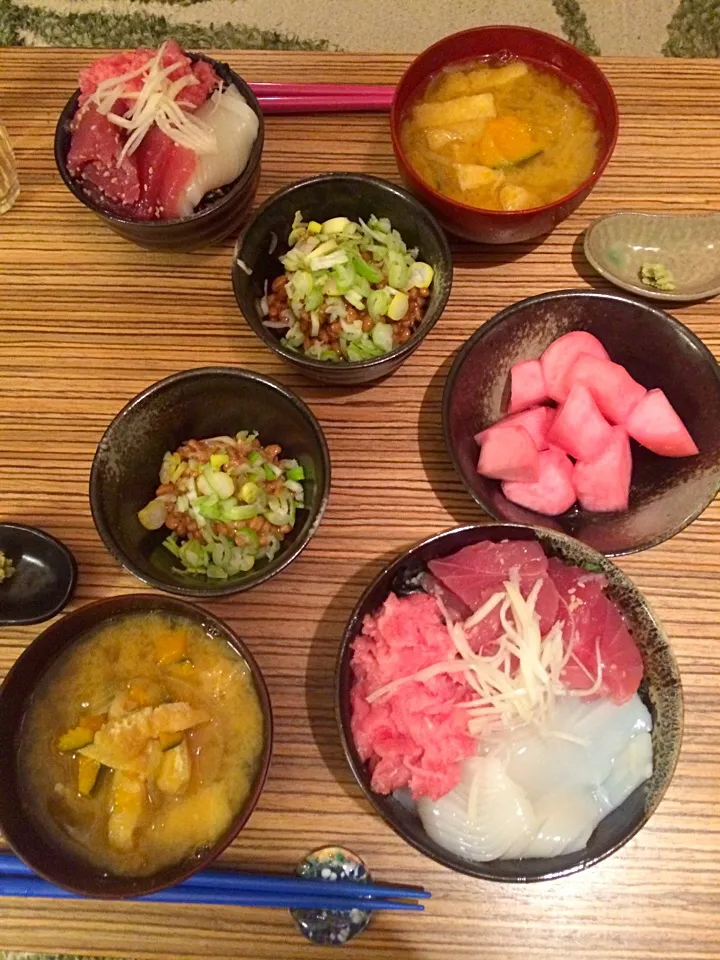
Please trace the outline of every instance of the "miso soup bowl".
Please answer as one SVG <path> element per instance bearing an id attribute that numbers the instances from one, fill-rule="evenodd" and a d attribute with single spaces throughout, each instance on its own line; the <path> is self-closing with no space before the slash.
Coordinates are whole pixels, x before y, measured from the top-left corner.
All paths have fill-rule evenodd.
<path id="1" fill-rule="evenodd" d="M 239 834 L 259 800 L 270 762 L 273 734 L 271 703 L 263 676 L 249 649 L 223 621 L 204 610 L 179 599 L 149 594 L 128 594 L 98 601 L 82 607 L 45 629 L 23 652 L 8 673 L 0 689 L 0 733 L 7 748 L 0 751 L 0 830 L 13 850 L 32 870 L 52 883 L 78 894 L 94 898 L 113 899 L 143 896 L 177 884 L 210 864 Z M 250 793 L 227 829 L 214 844 L 179 862 L 148 876 L 127 876 L 111 875 L 57 843 L 38 826 L 27 810 L 19 783 L 18 764 L 18 737 L 28 704 L 41 678 L 62 654 L 87 634 L 120 617 L 140 613 L 159 613 L 190 620 L 233 648 L 249 667 L 264 717 L 265 742 Z"/>
<path id="2" fill-rule="evenodd" d="M 456 528 L 434 535 L 404 552 L 372 581 L 357 602 L 343 633 L 336 669 L 336 714 L 346 758 L 363 793 L 390 828 L 420 853 L 457 872 L 485 880 L 522 883 L 558 878 L 586 869 L 614 853 L 640 831 L 657 808 L 670 783 L 679 756 L 683 729 L 683 698 L 679 670 L 664 628 L 634 583 L 609 560 L 586 545 L 566 535 L 540 527 L 493 523 Z M 641 654 L 645 673 L 638 694 L 650 711 L 653 722 L 653 776 L 599 823 L 583 850 L 550 858 L 498 859 L 488 862 L 469 861 L 447 850 L 428 836 L 417 813 L 394 796 L 374 793 L 368 765 L 362 761 L 354 742 L 351 726 L 352 657 L 354 640 L 361 634 L 366 617 L 377 613 L 391 592 L 401 597 L 418 591 L 417 578 L 431 560 L 449 556 L 469 545 L 487 541 L 496 542 L 504 540 L 533 540 L 539 542 L 548 556 L 555 556 L 572 565 L 590 565 L 604 574 L 608 581 L 607 592 L 622 613 Z"/>
<path id="3" fill-rule="evenodd" d="M 400 173 L 407 187 L 420 198 L 449 232 L 470 241 L 494 244 L 506 244 L 526 241 L 547 233 L 568 216 L 583 202 L 600 178 L 612 155 L 618 135 L 619 117 L 616 99 L 608 80 L 592 60 L 570 44 L 554 36 L 531 28 L 512 26 L 487 26 L 460 32 L 444 38 L 419 55 L 409 66 L 396 89 L 391 110 L 392 143 Z M 483 58 L 504 56 L 519 58 L 540 69 L 555 73 L 576 90 L 595 114 L 599 135 L 599 153 L 593 173 L 571 193 L 545 206 L 523 211 L 491 211 L 471 206 L 449 198 L 438 192 L 415 171 L 407 157 L 401 143 L 401 126 L 407 111 L 434 74 L 446 67 L 455 67 Z"/>
<path id="4" fill-rule="evenodd" d="M 67 157 L 71 141 L 71 124 L 78 107 L 80 89 L 75 91 L 64 108 L 57 123 L 54 147 L 56 164 L 61 177 L 72 194 L 112 229 L 126 239 L 144 248 L 161 251 L 187 252 L 216 243 L 237 232 L 249 215 L 259 181 L 264 140 L 264 118 L 257 99 L 249 85 L 227 65 L 203 55 L 184 51 L 192 61 L 207 61 L 226 85 L 234 85 L 259 119 L 258 133 L 245 168 L 235 180 L 203 198 L 195 211 L 187 217 L 163 220 L 137 220 L 124 216 L 105 207 L 87 191 L 82 182 L 70 174 L 67 167 Z"/>
<path id="5" fill-rule="evenodd" d="M 288 566 L 305 548 L 318 527 L 327 505 L 330 483 L 330 457 L 323 431 L 310 409 L 292 391 L 272 379 L 250 371 L 229 367 L 209 367 L 181 372 L 153 384 L 129 402 L 109 425 L 97 448 L 90 475 L 90 504 L 95 525 L 108 550 L 124 567 L 148 585 L 181 596 L 211 599 L 241 592 L 265 582 Z M 280 444 L 285 457 L 297 459 L 304 470 L 305 506 L 297 511 L 295 525 L 272 560 L 261 560 L 251 570 L 222 580 L 183 573 L 176 558 L 162 545 L 170 530 L 147 531 L 136 515 L 155 495 L 164 452 L 175 450 L 187 440 L 237 434 L 241 430 L 257 430 L 263 445 Z"/>

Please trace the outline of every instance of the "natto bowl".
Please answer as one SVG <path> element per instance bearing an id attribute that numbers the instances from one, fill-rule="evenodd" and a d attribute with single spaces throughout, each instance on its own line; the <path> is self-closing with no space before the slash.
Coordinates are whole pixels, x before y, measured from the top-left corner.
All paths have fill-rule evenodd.
<path id="1" fill-rule="evenodd" d="M 637 588 L 622 571 L 598 552 L 566 535 L 538 527 L 502 524 L 459 527 L 436 535 L 411 548 L 383 570 L 362 594 L 345 628 L 336 668 L 336 713 L 346 758 L 363 792 L 378 813 L 396 833 L 425 856 L 457 872 L 481 879 L 505 882 L 529 882 L 563 877 L 594 865 L 620 849 L 647 823 L 659 804 L 671 780 L 679 756 L 683 727 L 683 694 L 677 665 L 664 629 Z M 401 596 L 417 591 L 416 578 L 430 560 L 448 556 L 469 545 L 488 540 L 537 540 L 549 556 L 556 556 L 573 565 L 591 564 L 602 571 L 608 580 L 607 593 L 621 610 L 642 656 L 645 671 L 639 694 L 653 716 L 653 775 L 598 825 L 583 850 L 551 858 L 501 859 L 483 863 L 466 860 L 440 846 L 428 837 L 417 814 L 392 796 L 377 795 L 371 788 L 370 771 L 360 758 L 352 738 L 350 697 L 353 681 L 351 663 L 354 641 L 361 633 L 365 617 L 378 611 L 391 591 Z"/>
<path id="2" fill-rule="evenodd" d="M 433 216 L 412 196 L 403 189 L 385 180 L 367 175 L 334 173 L 297 182 L 275 193 L 258 209 L 237 244 L 232 267 L 233 285 L 237 302 L 250 327 L 266 345 L 293 367 L 313 379 L 337 385 L 352 385 L 368 383 L 388 375 L 404 362 L 420 345 L 439 319 L 449 298 L 452 282 L 452 259 L 446 237 Z M 430 264 L 435 272 L 424 316 L 409 340 L 389 353 L 373 359 L 356 362 L 324 362 L 284 347 L 277 332 L 264 326 L 259 303 L 266 289 L 285 270 L 278 258 L 289 250 L 287 242 L 296 211 L 301 211 L 305 219 L 321 222 L 336 216 L 367 220 L 371 214 L 389 218 L 408 246 L 419 248 L 418 258 Z M 252 271 L 249 275 L 239 264 L 238 259 Z"/>
<path id="3" fill-rule="evenodd" d="M 434 213 L 447 230 L 470 241 L 494 244 L 506 244 L 524 241 L 546 234 L 567 217 L 583 202 L 598 181 L 611 157 L 617 138 L 619 123 L 617 103 L 609 82 L 593 61 L 574 46 L 554 36 L 531 28 L 512 26 L 487 26 L 460 32 L 442 39 L 419 55 L 409 66 L 396 88 L 391 111 L 391 130 L 393 146 L 399 170 L 404 182 Z M 574 88 L 595 114 L 599 135 L 598 157 L 592 174 L 571 193 L 545 206 L 519 211 L 494 211 L 477 208 L 449 198 L 434 189 L 413 168 L 402 146 L 401 129 L 405 116 L 432 76 L 444 68 L 483 59 L 510 55 L 538 68 L 556 74 Z"/>
<path id="4" fill-rule="evenodd" d="M 258 802 L 270 763 L 273 735 L 271 703 L 261 671 L 247 647 L 223 621 L 198 607 L 178 599 L 148 594 L 128 594 L 98 601 L 82 607 L 46 628 L 22 653 L 8 673 L 0 689 L 0 730 L 8 747 L 0 753 L 0 772 L 3 788 L 0 792 L 0 829 L 13 850 L 32 870 L 52 883 L 83 896 L 110 899 L 142 896 L 177 884 L 208 865 L 237 837 Z M 245 661 L 251 672 L 264 717 L 265 743 L 249 795 L 226 830 L 213 845 L 188 858 L 148 876 L 112 875 L 56 842 L 40 828 L 26 806 L 19 782 L 17 745 L 22 722 L 31 697 L 43 675 L 66 650 L 89 633 L 121 617 L 144 613 L 158 613 L 189 620 L 230 645 Z"/>
<path id="5" fill-rule="evenodd" d="M 496 520 L 550 527 L 580 539 L 605 555 L 618 556 L 652 547 L 672 537 L 694 520 L 708 506 L 720 488 L 720 368 L 710 351 L 693 332 L 662 310 L 625 294 L 588 291 L 560 291 L 529 298 L 510 305 L 484 324 L 461 346 L 446 380 L 442 411 L 445 441 L 454 466 L 473 499 Z M 512 503 L 503 495 L 500 483 L 480 476 L 475 470 L 479 451 L 473 435 L 500 419 L 507 409 L 509 368 L 518 361 L 539 357 L 552 340 L 572 330 L 587 330 L 601 341 L 613 361 L 621 364 L 646 388 L 661 388 L 685 423 L 700 450 L 699 456 L 683 458 L 660 457 L 632 441 L 633 470 L 628 511 L 609 513 L 588 512 L 576 506 L 561 516 L 549 517 Z"/>
<path id="6" fill-rule="evenodd" d="M 113 230 L 139 246 L 158 251 L 187 252 L 218 242 L 237 232 L 248 216 L 259 183 L 265 126 L 263 115 L 257 99 L 249 85 L 225 64 L 200 54 L 186 52 L 187 56 L 194 62 L 202 60 L 210 64 L 224 83 L 235 86 L 259 119 L 258 133 L 244 170 L 233 182 L 205 196 L 192 214 L 186 217 L 162 220 L 136 220 L 109 209 L 87 190 L 82 181 L 72 176 L 67 169 L 67 157 L 71 141 L 71 122 L 78 108 L 79 89 L 71 96 L 61 114 L 56 128 L 54 149 L 57 168 L 66 185 L 76 198 L 91 210 Z"/>
<path id="7" fill-rule="evenodd" d="M 266 581 L 288 566 L 306 546 L 317 529 L 326 507 L 330 483 L 330 458 L 323 431 L 309 408 L 291 391 L 272 379 L 249 371 L 227 367 L 210 367 L 182 372 L 155 383 L 131 400 L 111 422 L 97 448 L 90 475 L 90 502 L 95 525 L 108 550 L 128 570 L 148 585 L 180 596 L 212 598 L 239 593 Z M 188 440 L 235 434 L 241 430 L 258 431 L 262 445 L 279 444 L 285 457 L 297 459 L 304 469 L 305 508 L 297 511 L 296 523 L 272 561 L 262 560 L 252 570 L 222 581 L 179 572 L 179 562 L 162 544 L 170 530 L 147 531 L 140 523 L 136 513 L 154 498 L 164 452 L 173 451 Z"/>

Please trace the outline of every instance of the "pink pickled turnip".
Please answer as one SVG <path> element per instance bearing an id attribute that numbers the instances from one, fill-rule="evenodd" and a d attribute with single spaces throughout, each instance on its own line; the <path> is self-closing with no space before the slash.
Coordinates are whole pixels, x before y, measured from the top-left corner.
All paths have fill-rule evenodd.
<path id="1" fill-rule="evenodd" d="M 684 457 L 698 454 L 699 450 L 687 429 L 662 390 L 653 388 L 643 397 L 630 414 L 626 424 L 626 428 L 631 437 L 654 453 L 669 457 Z"/>
<path id="2" fill-rule="evenodd" d="M 489 478 L 503 480 L 519 480 L 530 481 L 537 480 L 539 475 L 538 451 L 532 438 L 524 427 L 510 424 L 488 432 L 483 441 L 477 467 L 477 472 Z"/>
<path id="3" fill-rule="evenodd" d="M 586 510 L 598 512 L 623 511 L 628 508 L 632 469 L 632 459 L 629 438 L 623 426 L 616 426 L 611 430 L 612 436 L 610 442 L 595 459 L 579 461 L 574 466 L 573 481 L 580 505 Z"/>
<path id="4" fill-rule="evenodd" d="M 520 362 L 513 365 L 510 372 L 511 388 L 508 412 L 513 414 L 535 406 L 542 403 L 549 398 L 547 392 L 541 364 L 539 360 L 535 359 Z"/>
<path id="5" fill-rule="evenodd" d="M 612 434 L 612 428 L 600 411 L 589 389 L 581 384 L 577 384 L 572 387 L 567 398 L 561 407 L 548 433 L 548 443 L 558 446 L 566 453 L 576 459 L 592 459 L 600 454 L 609 442 Z"/>
<path id="6" fill-rule="evenodd" d="M 622 365 L 588 354 L 582 354 L 571 367 L 565 382 L 569 388 L 578 383 L 588 387 L 604 417 L 612 424 L 624 423 L 637 403 L 644 397 L 647 391 L 642 385 L 635 381 Z"/>
<path id="7" fill-rule="evenodd" d="M 539 479 L 534 482 L 505 481 L 502 485 L 503 494 L 511 501 L 534 511 L 550 516 L 562 514 L 574 504 L 576 495 L 568 467 L 569 461 L 561 451 L 556 449 L 549 449 L 538 454 L 539 462 Z"/>
<path id="8" fill-rule="evenodd" d="M 542 369 L 548 394 L 553 399 L 560 403 L 566 399 L 570 388 L 566 381 L 571 368 L 580 355 L 587 353 L 602 359 L 609 359 L 607 352 L 599 340 L 587 331 L 572 331 L 560 337 L 551 343 L 542 355 L 541 360 Z"/>
<path id="9" fill-rule="evenodd" d="M 539 406 L 505 417 L 497 423 L 475 435 L 474 440 L 481 446 L 485 437 L 491 432 L 511 425 L 524 427 L 530 435 L 539 451 L 547 448 L 547 435 L 556 413 L 555 409 L 543 406 Z"/>

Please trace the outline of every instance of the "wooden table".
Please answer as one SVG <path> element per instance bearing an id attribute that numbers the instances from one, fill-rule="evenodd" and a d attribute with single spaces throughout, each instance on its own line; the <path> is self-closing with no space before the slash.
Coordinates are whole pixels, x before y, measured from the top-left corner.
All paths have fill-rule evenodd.
<path id="1" fill-rule="evenodd" d="M 177 370 L 225 362 L 268 373 L 298 391 L 321 419 L 333 459 L 333 487 L 327 515 L 307 551 L 282 576 L 248 594 L 211 605 L 250 643 L 267 678 L 275 707 L 276 733 L 273 767 L 259 806 L 227 858 L 235 863 L 289 871 L 302 854 L 321 843 L 341 841 L 365 857 L 378 878 L 426 884 L 435 894 L 425 917 L 382 915 L 349 950 L 353 956 L 410 960 L 481 957 L 485 960 L 552 960 L 559 956 L 605 960 L 704 959 L 720 957 L 720 652 L 720 508 L 717 503 L 674 541 L 621 562 L 664 619 L 682 669 L 687 713 L 682 758 L 668 794 L 648 826 L 614 858 L 569 879 L 524 887 L 481 883 L 434 865 L 397 838 L 365 802 L 344 761 L 332 709 L 333 670 L 339 637 L 352 605 L 381 566 L 416 540 L 454 525 L 484 519 L 453 474 L 441 438 L 439 398 L 453 352 L 477 326 L 513 300 L 550 290 L 599 284 L 583 260 L 578 236 L 594 216 L 622 208 L 687 211 L 720 208 L 718 101 L 720 97 L 720 61 L 602 60 L 619 98 L 622 132 L 611 166 L 582 208 L 542 243 L 486 250 L 455 244 L 455 283 L 448 311 L 419 351 L 387 382 L 369 389 L 341 390 L 315 385 L 286 368 L 250 332 L 236 309 L 230 282 L 230 245 L 174 258 L 141 251 L 110 232 L 62 186 L 51 156 L 55 121 L 87 52 L 36 49 L 0 51 L 0 112 L 16 144 L 23 192 L 15 210 L 0 219 L 0 518 L 37 524 L 65 540 L 78 558 L 80 576 L 73 607 L 103 596 L 142 589 L 108 555 L 92 526 L 86 486 L 94 449 L 108 422 L 126 401 L 148 384 Z M 327 956 L 301 939 L 283 911 L 3 900 L 0 904 L 0 948 L 161 958 L 306 958 Z M 354 170 L 396 178 L 386 116 L 270 118 L 259 200 L 291 180 L 323 171 Z M 249 80 L 396 81 L 408 57 L 240 52 L 223 56 Z M 720 356 L 720 308 L 712 301 L 674 311 Z M 1 631 L 0 666 L 4 672 L 38 630 L 32 628 Z"/>

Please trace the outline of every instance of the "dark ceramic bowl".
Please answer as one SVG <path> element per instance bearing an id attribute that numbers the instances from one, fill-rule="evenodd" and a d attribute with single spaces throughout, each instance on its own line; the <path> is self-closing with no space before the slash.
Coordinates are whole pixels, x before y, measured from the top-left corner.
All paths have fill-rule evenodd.
<path id="1" fill-rule="evenodd" d="M 238 306 L 252 329 L 268 346 L 292 366 L 316 380 L 341 385 L 368 383 L 390 374 L 414 352 L 441 316 L 449 297 L 452 283 L 452 259 L 446 237 L 432 215 L 413 197 L 401 188 L 387 181 L 366 175 L 335 173 L 301 181 L 283 189 L 272 196 L 260 207 L 237 244 L 232 267 L 233 285 Z M 389 218 L 409 247 L 419 247 L 419 258 L 433 266 L 434 278 L 425 315 L 414 333 L 406 343 L 386 355 L 366 361 L 337 363 L 320 361 L 283 347 L 276 332 L 265 327 L 259 307 L 266 281 L 268 285 L 285 270 L 277 258 L 288 251 L 287 240 L 296 211 L 301 211 L 304 217 L 321 222 L 335 216 L 367 220 L 371 214 Z M 238 264 L 238 258 L 253 271 L 249 276 Z"/>
<path id="2" fill-rule="evenodd" d="M 396 89 L 391 112 L 391 129 L 393 146 L 400 173 L 408 187 L 422 199 L 448 231 L 471 241 L 498 244 L 521 242 L 546 234 L 578 207 L 592 190 L 609 161 L 615 147 L 619 124 L 618 108 L 611 86 L 599 68 L 574 46 L 554 36 L 530 28 L 513 26 L 489 26 L 464 31 L 444 38 L 426 50 L 410 64 Z M 433 188 L 414 171 L 403 150 L 400 134 L 402 122 L 410 104 L 419 96 L 431 76 L 445 67 L 483 58 L 510 54 L 539 68 L 558 74 L 577 91 L 594 111 L 600 136 L 599 155 L 592 175 L 573 192 L 551 204 L 525 211 L 489 211 L 467 205 L 444 196 Z"/>
<path id="3" fill-rule="evenodd" d="M 153 384 L 128 403 L 109 425 L 96 451 L 90 478 L 90 501 L 94 522 L 108 550 L 120 563 L 141 580 L 157 588 L 181 596 L 210 598 L 239 593 L 268 580 L 289 565 L 303 550 L 318 527 L 327 504 L 330 482 L 330 459 L 323 431 L 309 408 L 288 389 L 263 375 L 228 367 L 210 367 L 179 373 Z M 250 571 L 223 581 L 177 572 L 178 561 L 162 544 L 169 530 L 148 531 L 140 524 L 136 513 L 154 497 L 163 455 L 181 445 L 183 441 L 237 433 L 240 429 L 257 430 L 264 445 L 278 443 L 287 457 L 296 458 L 305 470 L 305 509 L 297 511 L 296 524 L 272 562 L 262 561 Z"/>
<path id="4" fill-rule="evenodd" d="M 203 60 L 211 64 L 225 84 L 235 86 L 259 119 L 258 133 L 244 170 L 236 180 L 204 197 L 193 214 L 184 218 L 148 221 L 135 220 L 106 209 L 87 191 L 82 182 L 69 174 L 66 163 L 71 140 L 70 125 L 77 109 L 80 90 L 76 90 L 65 106 L 56 128 L 54 149 L 57 168 L 64 182 L 73 195 L 105 222 L 113 230 L 138 245 L 152 250 L 186 252 L 218 242 L 237 231 L 248 216 L 259 183 L 264 136 L 264 118 L 257 99 L 249 86 L 225 64 L 200 54 L 186 53 L 194 61 Z"/>
<path id="5" fill-rule="evenodd" d="M 443 429 L 448 450 L 461 479 L 476 502 L 497 520 L 547 526 L 578 538 L 604 554 L 617 556 L 645 549 L 669 539 L 695 519 L 708 506 L 720 488 L 720 367 L 703 342 L 681 323 L 659 309 L 625 294 L 588 291 L 562 291 L 526 299 L 507 307 L 477 330 L 459 350 L 446 381 L 443 402 Z M 504 497 L 499 482 L 483 478 L 475 471 L 479 450 L 472 436 L 501 418 L 507 407 L 509 369 L 515 362 L 539 356 L 556 337 L 573 330 L 587 330 L 599 338 L 613 360 L 625 366 L 633 377 L 645 386 L 662 388 L 684 421 L 700 449 L 699 456 L 679 459 L 659 457 L 632 441 L 633 469 L 629 511 L 619 513 L 591 513 L 575 507 L 559 517 L 548 517 L 512 503 Z"/>
<path id="6" fill-rule="evenodd" d="M 46 532 L 33 527 L 12 523 L 0 523 L 0 550 L 14 563 L 15 571 L 11 577 L 0 584 L 0 625 L 25 625 L 38 623 L 50 619 L 63 609 L 72 595 L 77 577 L 77 565 L 71 552 L 64 544 Z"/>
<path id="7" fill-rule="evenodd" d="M 678 668 L 663 627 L 630 579 L 609 560 L 573 538 L 550 530 L 519 525 L 491 524 L 456 528 L 427 539 L 401 555 L 370 584 L 356 606 L 344 631 L 336 669 L 336 713 L 345 754 L 352 770 L 365 795 L 389 826 L 402 838 L 426 856 L 450 869 L 481 879 L 508 882 L 528 882 L 551 879 L 575 873 L 601 861 L 619 849 L 643 827 L 658 806 L 672 778 L 679 755 L 683 728 L 683 696 Z M 353 640 L 360 634 L 365 617 L 377 611 L 391 591 L 401 595 L 418 591 L 416 578 L 430 560 L 450 555 L 462 548 L 481 541 L 522 540 L 532 539 L 541 543 L 548 556 L 557 556 L 573 565 L 591 563 L 601 569 L 609 581 L 608 594 L 623 613 L 643 658 L 645 673 L 639 692 L 653 717 L 653 777 L 635 790 L 619 807 L 599 823 L 583 851 L 551 858 L 472 862 L 454 855 L 428 837 L 417 814 L 393 797 L 375 794 L 370 787 L 370 773 L 356 751 L 351 732 L 350 692 L 352 687 L 351 661 Z"/>
<path id="8" fill-rule="evenodd" d="M 0 772 L 3 788 L 0 792 L 0 829 L 15 853 L 38 874 L 55 884 L 82 895 L 110 899 L 142 896 L 180 882 L 208 865 L 234 840 L 250 816 L 259 799 L 269 766 L 273 739 L 271 703 L 262 673 L 248 648 L 220 619 L 197 607 L 178 599 L 147 594 L 131 594 L 93 602 L 75 611 L 44 630 L 20 656 L 7 675 L 0 689 L 0 727 L 5 743 L 14 747 L 0 752 Z M 17 740 L 28 702 L 40 679 L 58 657 L 75 642 L 104 624 L 131 613 L 161 613 L 188 619 L 229 644 L 245 661 L 250 669 L 264 716 L 265 743 L 250 794 L 223 835 L 210 847 L 189 858 L 149 876 L 112 876 L 57 844 L 38 827 L 26 808 L 18 782 Z"/>

